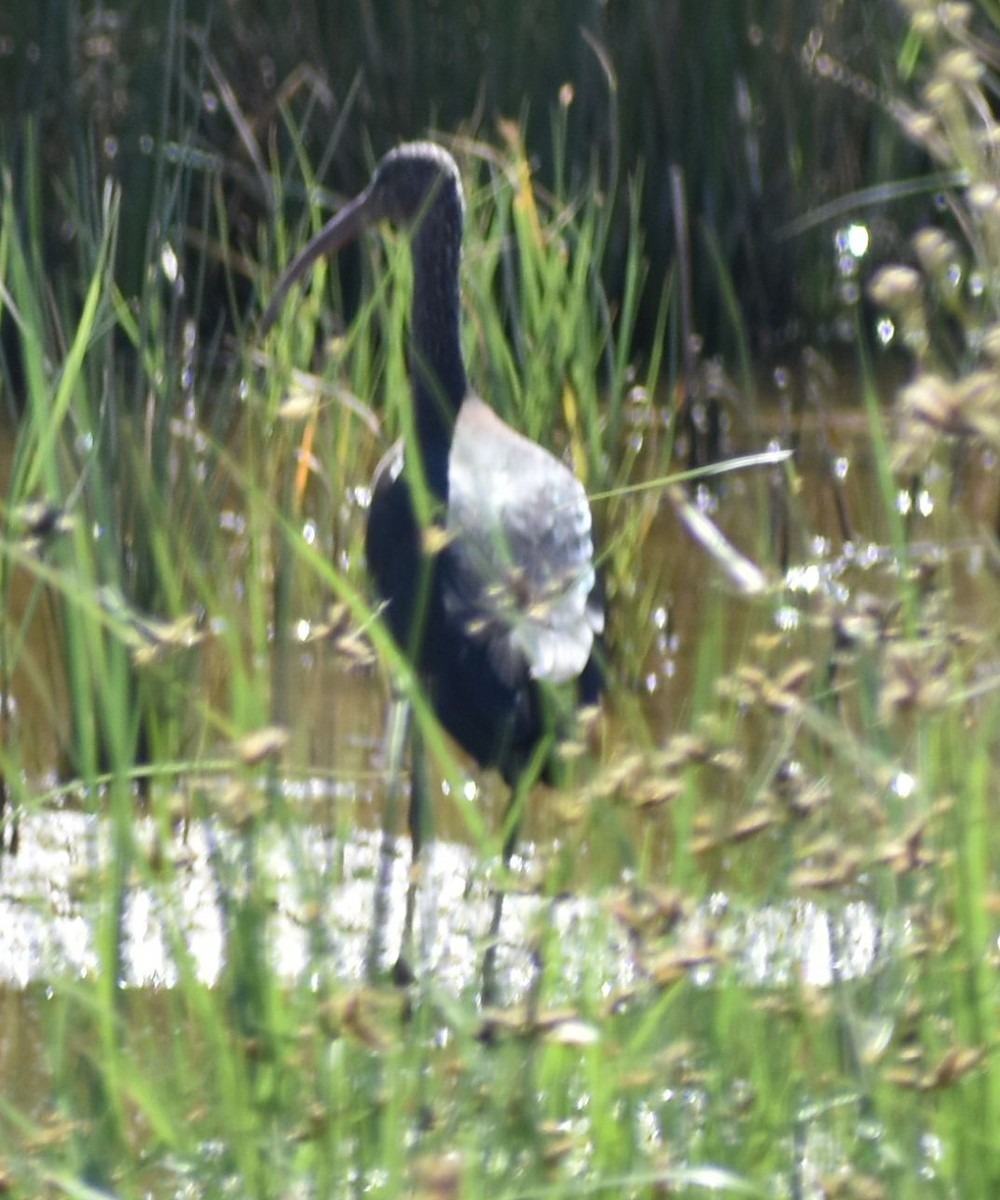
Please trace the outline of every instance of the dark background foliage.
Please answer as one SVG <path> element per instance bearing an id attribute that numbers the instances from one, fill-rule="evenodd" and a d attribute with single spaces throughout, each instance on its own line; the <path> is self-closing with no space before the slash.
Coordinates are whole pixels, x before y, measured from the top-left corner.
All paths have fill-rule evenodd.
<path id="1" fill-rule="evenodd" d="M 794 0 L 515 0 L 163 0 L 95 4 L 72 0 L 7 0 L 0 12 L 0 109 L 7 160 L 16 164 L 35 151 L 44 161 L 43 230 L 47 270 L 73 251 L 74 221 L 60 198 L 84 177 L 95 196 L 106 173 L 121 180 L 125 204 L 117 271 L 126 294 L 136 294 L 147 263 L 151 223 L 163 221 L 172 188 L 178 214 L 209 179 L 224 202 L 234 243 L 252 249 L 271 197 L 247 150 L 253 139 L 273 167 L 294 154 L 280 110 L 286 107 L 303 132 L 305 149 L 337 196 L 363 184 L 374 158 L 403 138 L 458 131 L 495 143 L 502 118 L 520 123 L 539 184 L 570 192 L 600 181 L 615 209 L 605 273 L 612 296 L 622 271 L 630 181 L 641 179 L 641 218 L 650 267 L 643 306 L 648 329 L 675 252 L 670 168 L 682 167 L 690 218 L 696 326 L 712 350 L 727 345 L 716 265 L 712 266 L 703 233 L 708 230 L 728 268 L 749 331 L 760 349 L 819 329 L 831 303 L 833 228 L 823 221 L 795 237 L 784 234 L 788 223 L 861 186 L 893 180 L 913 169 L 912 156 L 886 112 L 880 64 L 901 36 L 901 19 L 894 3 L 859 4 Z M 187 255 L 204 253 L 187 238 Z"/>

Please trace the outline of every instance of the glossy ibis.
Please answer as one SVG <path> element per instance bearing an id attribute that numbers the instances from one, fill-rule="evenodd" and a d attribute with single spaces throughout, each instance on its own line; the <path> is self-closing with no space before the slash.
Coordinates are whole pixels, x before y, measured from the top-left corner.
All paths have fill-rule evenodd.
<path id="1" fill-rule="evenodd" d="M 596 587 L 590 511 L 583 485 L 559 459 L 512 429 L 468 389 L 461 347 L 459 281 L 465 197 L 452 155 L 433 143 L 401 145 L 381 161 L 368 188 L 327 223 L 284 272 L 261 323 L 267 330 L 291 288 L 319 256 L 330 254 L 382 219 L 410 231 L 413 277 L 410 352 L 413 416 L 411 435 L 387 454 L 374 477 L 366 543 L 368 567 L 393 637 L 418 668 L 438 721 L 482 766 L 496 766 L 514 791 L 530 765 L 532 778 L 551 774 L 553 748 L 572 706 L 596 701 L 601 679 L 593 653 L 605 619 Z M 414 856 L 420 851 L 423 797 L 413 784 L 410 817 Z"/>

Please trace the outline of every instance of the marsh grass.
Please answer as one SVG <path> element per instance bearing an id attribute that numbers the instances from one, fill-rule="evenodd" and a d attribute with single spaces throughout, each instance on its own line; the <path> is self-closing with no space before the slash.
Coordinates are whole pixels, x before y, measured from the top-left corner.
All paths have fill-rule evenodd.
<path id="1" fill-rule="evenodd" d="M 433 1044 L 438 998 L 431 996 L 405 1024 L 392 996 L 348 990 L 327 971 L 321 901 L 325 886 L 307 859 L 300 822 L 269 781 L 295 764 L 272 765 L 282 739 L 250 743 L 245 735 L 296 716 L 285 669 L 297 620 L 318 621 L 335 599 L 411 691 L 432 754 L 454 780 L 462 773 L 362 593 L 355 491 L 389 440 L 358 396 L 405 395 L 406 246 L 388 239 L 374 246 L 367 299 L 324 356 L 326 380 L 292 374 L 292 363 L 308 362 L 310 339 L 328 334 L 321 278 L 264 349 L 248 343 L 243 375 L 199 342 L 198 293 L 175 249 L 184 235 L 172 198 L 187 192 L 183 165 L 165 185 L 161 241 L 150 241 L 146 287 L 134 304 L 119 295 L 112 270 L 118 241 L 118 195 L 113 187 L 71 200 L 82 252 L 79 287 L 52 294 L 7 189 L 2 251 L 8 315 L 16 322 L 26 384 L 8 489 L 3 563 L 8 597 L 18 577 L 30 580 L 31 602 L 7 608 L 4 661 L 9 689 L 51 730 L 41 747 L 60 752 L 70 780 L 60 791 L 105 820 L 109 839 L 84 896 L 96 911 L 94 978 L 71 982 L 39 1006 L 47 1088 L 32 1115 L 5 1101 L 12 1187 L 85 1193 L 91 1183 L 129 1194 L 194 1178 L 210 1189 L 236 1185 L 258 1195 L 277 1194 L 299 1178 L 329 1195 L 354 1177 L 398 1190 L 416 1171 L 400 1131 L 428 1105 L 426 1073 L 448 1067 Z M 523 159 L 514 156 L 476 193 L 469 262 L 482 323 L 471 346 L 474 371 L 489 363 L 511 381 L 534 361 L 550 364 L 515 393 L 514 418 L 544 434 L 563 424 L 575 458 L 605 473 L 612 458 L 597 401 L 602 388 L 621 401 L 627 351 L 619 348 L 594 261 L 596 209 L 577 215 L 566 201 L 543 209 L 532 194 Z M 233 827 L 210 854 L 226 949 L 223 975 L 206 986 L 167 896 L 183 890 L 183 872 L 173 863 L 187 822 L 209 820 Z M 164 997 L 166 1027 L 185 1031 L 158 1044 L 123 987 L 126 909 L 137 886 L 161 895 L 176 984 Z M 311 933 L 309 963 L 298 984 L 279 979 L 270 944 L 268 829 L 295 863 Z M 9 821 L 38 808 L 38 764 L 22 764 L 13 738 L 3 760 L 13 795 Z M 480 1025 L 473 1008 L 446 1000 L 465 1052 L 475 1052 Z M 468 802 L 464 820 L 487 858 L 497 841 Z M 225 793 L 186 789 L 184 775 L 206 773 L 225 778 Z M 156 833 L 152 844 L 138 841 L 138 808 L 146 808 Z M 40 653 L 62 665 L 62 681 L 38 668 Z M 504 352 L 511 328 L 522 345 L 521 364 Z M 562 398 L 559 414 L 539 407 L 546 392 Z M 41 608 L 52 616 L 39 641 L 33 622 Z M 462 1135 L 470 1164 L 482 1134 Z M 500 1089 L 521 1095 L 523 1083 L 512 1073 Z M 573 346 L 565 313 L 587 342 Z M 274 242 L 292 248 L 298 239 L 278 230 Z"/>
<path id="2" fill-rule="evenodd" d="M 239 348 L 205 340 L 198 284 L 185 272 L 184 231 L 224 246 L 225 206 L 185 206 L 193 161 L 164 162 L 159 232 L 149 237 L 136 301 L 118 292 L 112 267 L 121 242 L 118 194 L 83 176 L 69 203 L 81 233 L 75 270 L 55 285 L 38 268 L 38 162 L 15 185 L 5 176 L 0 276 L 22 350 L 24 387 L 0 545 L 3 684 L 36 728 L 39 762 L 25 762 L 24 739 L 5 737 L 6 830 L 58 798 L 95 814 L 100 844 L 77 885 L 94 930 L 92 970 L 3 997 L 34 1049 L 30 1084 L 5 1074 L 0 1114 L 0 1180 L 9 1195 L 517 1196 L 702 1194 L 993 1197 L 999 1178 L 995 898 L 996 584 L 961 569 L 957 546 L 977 535 L 974 520 L 949 506 L 953 441 L 990 432 L 982 402 L 958 425 L 951 389 L 914 411 L 910 392 L 889 429 L 870 369 L 863 373 L 877 486 L 857 496 L 858 546 L 821 552 L 757 597 L 737 600 L 658 543 L 655 493 L 625 487 L 669 473 L 674 428 L 660 409 L 679 372 L 673 280 L 664 286 L 655 349 L 637 369 L 631 343 L 644 254 L 633 209 L 625 294 L 613 303 L 600 280 L 609 227 L 597 187 L 550 197 L 534 184 L 515 131 L 499 151 L 458 140 L 470 201 L 464 334 L 473 379 L 512 421 L 574 460 L 598 501 L 613 609 L 612 660 L 622 680 L 644 677 L 654 635 L 644 633 L 665 589 L 696 600 L 683 611 L 693 675 L 665 733 L 620 683 L 609 701 L 625 729 L 561 803 L 558 836 L 534 848 L 540 906 L 528 929 L 534 978 L 521 1003 L 490 1013 L 428 972 L 408 991 L 341 978 L 332 967 L 336 923 L 324 904 L 343 881 L 350 824 L 337 812 L 321 830 L 297 810 L 281 781 L 312 769 L 308 754 L 280 732 L 301 719 L 293 667 L 313 630 L 351 665 L 400 675 L 478 862 L 495 860 L 500 838 L 461 787 L 464 774 L 365 597 L 356 493 L 402 423 L 409 271 L 405 240 L 383 235 L 362 246 L 360 298 L 353 313 L 336 268 L 319 269 L 262 347 L 251 336 L 268 284 L 306 234 L 277 213 L 253 263 L 225 260 L 235 296 L 251 274 L 259 293 Z M 716 497 L 716 518 L 778 580 L 767 518 L 773 478 Z M 132 988 L 125 927 L 138 894 L 153 895 L 173 974 L 160 988 Z M 197 837 L 206 841 L 220 969 L 208 978 L 190 935 L 185 856 Z M 305 947 L 293 972 L 280 966 L 278 854 L 295 885 L 292 915 Z M 311 195 L 314 172 L 305 153 L 274 167 L 273 192 Z M 579 893 L 594 901 L 582 946 L 561 934 L 556 915 Z M 599 949 L 616 944 L 630 971 L 609 977 Z M 927 516 L 901 520 L 900 505 L 928 489 Z M 950 389 L 989 346 L 971 337 Z M 877 524 L 889 544 L 866 554 L 865 523 Z M 899 458 L 918 429 L 923 459 Z M 991 270 L 985 237 L 967 251 Z M 58 754 L 69 780 L 56 788 L 51 766 Z M 974 587 L 978 627 L 962 611 Z"/>

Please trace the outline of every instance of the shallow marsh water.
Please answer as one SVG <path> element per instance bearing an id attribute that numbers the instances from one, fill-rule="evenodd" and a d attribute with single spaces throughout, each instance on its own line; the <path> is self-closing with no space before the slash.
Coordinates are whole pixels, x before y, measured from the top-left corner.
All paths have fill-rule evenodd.
<path id="1" fill-rule="evenodd" d="M 772 875 L 790 869 L 782 846 L 760 838 L 750 851 L 739 837 L 713 841 L 702 827 L 676 829 L 668 805 L 582 814 L 572 799 L 540 791 L 529 808 L 499 932 L 499 973 L 505 1006 L 529 1001 L 543 959 L 552 1001 L 577 997 L 584 984 L 609 1005 L 648 986 L 651 971 L 682 972 L 697 986 L 710 987 L 723 959 L 751 989 L 780 989 L 793 980 L 810 990 L 884 976 L 869 999 L 870 1037 L 880 1039 L 879 995 L 895 992 L 901 951 L 911 936 L 905 917 L 864 881 L 802 890 L 802 898 L 773 900 Z M 611 697 L 598 770 L 660 747 L 691 726 L 692 691 L 735 669 L 756 639 L 782 639 L 791 660 L 831 641 L 831 612 L 862 621 L 899 569 L 892 556 L 864 418 L 851 409 L 795 424 L 797 490 L 741 477 L 728 479 L 711 505 L 713 517 L 745 554 L 774 562 L 775 548 L 758 544 L 762 527 L 787 550 L 786 572 L 768 567 L 779 586 L 761 597 L 742 596 L 664 501 L 639 574 L 656 578 L 657 602 L 648 605 L 647 624 L 628 633 L 647 648 L 642 668 Z M 278 815 L 254 828 L 256 861 L 268 883 L 268 944 L 277 976 L 299 983 L 329 978 L 360 986 L 370 963 L 377 884 L 383 853 L 385 684 L 375 669 L 349 666 L 330 644 L 309 642 L 290 664 L 291 769 L 266 784 L 267 810 Z M 17 823 L 18 851 L 0 859 L 0 1091 L 28 1108 L 46 1092 L 40 1063 L 50 996 L 102 967 L 96 936 L 103 877 L 113 856 L 110 822 L 67 804 L 27 815 Z M 178 780 L 178 822 L 168 833 L 149 816 L 137 817 L 138 854 L 126 892 L 122 945 L 129 1018 L 176 1035 L 176 1012 L 163 1002 L 178 978 L 177 946 L 200 981 L 212 986 L 226 969 L 228 905 L 238 897 L 243 837 L 226 804 L 232 777 Z M 418 889 L 415 930 L 417 972 L 436 995 L 476 993 L 490 925 L 497 861 L 486 858 L 444 783 L 435 810 L 435 837 Z M 995 521 L 995 488 L 989 471 L 981 491 L 966 494 L 955 521 L 940 518 L 947 489 L 917 497 L 913 533 L 929 560 L 947 565 L 964 622 L 990 629 L 998 591 L 984 526 Z M 675 837 L 703 839 L 704 899 L 668 918 L 676 959 L 652 961 L 636 942 L 631 917 L 651 887 L 669 909 Z M 392 847 L 379 965 L 387 969 L 399 951 L 410 876 L 408 844 L 400 837 Z M 496 830 L 505 799 L 495 779 L 470 774 L 466 792 Z M 788 424 L 779 411 L 772 436 L 783 442 Z M 709 662 L 703 660 L 707 629 L 716 631 Z M 731 802 L 720 787 L 719 811 Z"/>
<path id="2" fill-rule="evenodd" d="M 602 755 L 609 760 L 649 749 L 684 727 L 699 666 L 695 656 L 706 622 L 715 623 L 726 644 L 714 647 L 722 671 L 728 670 L 755 635 L 777 632 L 809 642 L 816 600 L 845 604 L 858 589 L 878 590 L 878 572 L 891 569 L 864 416 L 852 408 L 826 412 L 813 423 L 773 406 L 773 440 L 786 444 L 793 428 L 800 493 L 790 498 L 784 488 L 770 518 L 774 538 L 787 546 L 783 598 L 742 596 L 701 546 L 686 533 L 669 504 L 661 503 L 638 575 L 657 579 L 659 600 L 648 608 L 646 628 L 618 633 L 646 647 L 642 671 L 621 689 L 632 694 L 625 705 L 609 703 Z M 385 682 L 376 669 L 349 665 L 328 643 L 309 641 L 292 660 L 289 680 L 292 774 L 279 783 L 287 810 L 300 813 L 336 867 L 327 906 L 335 926 L 338 913 L 369 911 L 383 811 Z M 17 854 L 0 861 L 0 973 L 8 986 L 88 970 L 86 902 L 78 902 L 80 875 L 100 868 L 101 821 L 68 808 L 20 822 Z M 486 867 L 478 863 L 465 820 L 444 783 L 435 815 L 436 844 L 428 891 L 446 942 L 457 929 L 467 941 L 482 925 Z M 200 974 L 209 979 L 219 970 L 210 930 L 212 902 L 198 843 L 207 833 L 196 821 L 181 833 L 183 867 L 174 883 L 185 896 L 180 909 L 191 916 Z M 774 550 L 753 543 L 767 523 L 758 508 L 767 491 L 745 476 L 727 478 L 711 505 L 715 520 L 747 555 Z M 543 860 L 558 846 L 567 810 L 558 797 L 542 790 L 526 813 L 520 863 L 527 877 L 543 878 Z M 157 937 L 143 934 L 143 914 L 150 910 L 140 891 L 130 910 L 129 941 L 133 985 L 168 983 L 171 969 Z M 628 856 L 588 844 L 575 863 L 572 884 L 583 892 L 629 874 Z M 971 540 L 966 547 L 937 547 L 964 565 L 969 605 L 985 601 L 981 578 L 986 566 L 982 544 Z M 502 817 L 504 795 L 498 780 L 471 772 L 465 789 L 497 827 Z M 646 846 L 669 876 L 670 822 L 644 820 Z M 408 848 L 399 843 L 389 928 L 399 923 Z M 364 958 L 351 945 L 363 930 L 344 931 L 341 965 L 346 976 L 357 976 Z M 460 989 L 471 981 L 467 968 L 475 956 L 466 949 L 451 951 L 450 985 Z M 41 780 L 53 781 L 51 761 L 45 770 L 37 757 L 55 750 L 41 740 L 26 753 Z M 29 695 L 19 697 L 21 727 L 28 735 L 47 726 L 31 714 Z M 810 976 L 824 974 L 807 946 L 793 956 L 811 962 Z M 37 633 L 41 654 L 52 640 L 42 615 Z M 277 844 L 272 868 L 278 881 L 288 869 Z M 865 532 L 866 540 L 844 541 L 844 523 Z M 636 703 L 642 713 L 643 739 L 633 743 Z M 509 944 L 517 946 L 515 904 L 511 904 Z M 221 792 L 230 781 L 224 778 L 203 785 Z"/>

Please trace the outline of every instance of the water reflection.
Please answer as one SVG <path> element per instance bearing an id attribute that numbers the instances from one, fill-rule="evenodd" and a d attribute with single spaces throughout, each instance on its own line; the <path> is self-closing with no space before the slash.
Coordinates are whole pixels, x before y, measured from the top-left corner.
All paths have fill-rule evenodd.
<path id="1" fill-rule="evenodd" d="M 104 819 L 66 811 L 32 815 L 22 823 L 20 853 L 4 860 L 0 888 L 0 983 L 8 987 L 93 975 L 103 969 L 95 934 L 101 914 L 97 885 L 112 853 L 112 826 Z M 274 826 L 261 827 L 263 890 L 274 900 L 267 943 L 275 973 L 289 980 L 311 979 L 318 970 L 352 983 L 364 980 L 383 840 L 377 832 L 356 831 L 344 842 L 319 825 L 304 825 L 291 836 Z M 867 903 L 849 903 L 832 912 L 803 900 L 758 909 L 743 907 L 719 892 L 679 923 L 671 938 L 679 947 L 712 944 L 716 951 L 694 975 L 696 983 L 709 984 L 719 961 L 735 964 L 747 983 L 768 987 L 797 979 L 815 987 L 871 973 L 899 936 L 887 934 L 884 919 Z M 122 941 L 126 984 L 140 988 L 170 988 L 178 983 L 177 944 L 197 980 L 213 986 L 225 967 L 233 876 L 244 850 L 239 837 L 209 821 L 194 822 L 171 855 L 171 870 L 159 879 L 135 879 L 127 890 Z M 538 975 L 540 946 L 556 946 L 558 989 L 568 999 L 595 985 L 603 996 L 633 992 L 651 972 L 622 918 L 618 895 L 569 894 L 552 899 L 529 887 L 546 848 L 527 844 L 514 870 L 527 889 L 507 894 L 499 933 L 498 974 L 505 1001 L 524 1001 Z M 437 989 L 456 994 L 477 989 L 483 951 L 493 910 L 494 877 L 475 852 L 457 843 L 438 841 L 428 847 L 418 895 L 415 935 L 418 972 Z M 391 859 L 381 966 L 387 972 L 399 954 L 410 874 L 409 845 L 400 841 Z M 154 847 L 158 833 L 145 818 L 136 827 L 137 841 Z"/>

